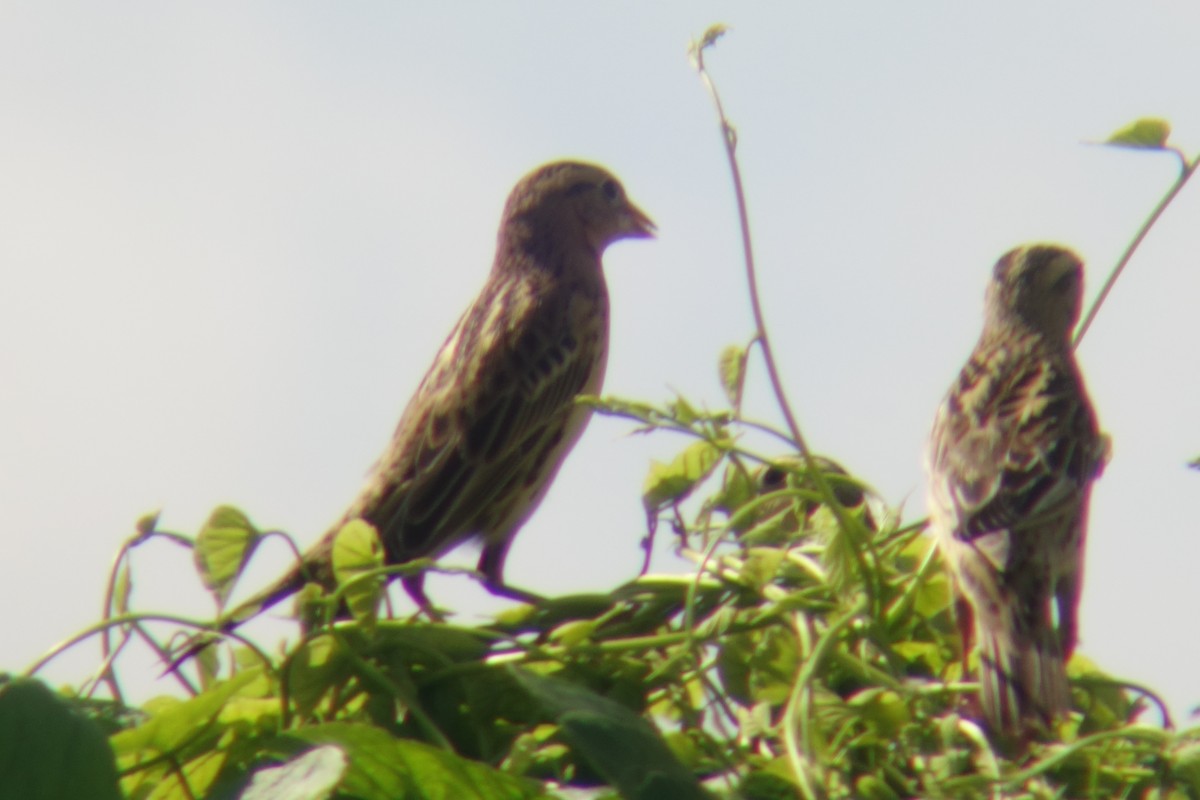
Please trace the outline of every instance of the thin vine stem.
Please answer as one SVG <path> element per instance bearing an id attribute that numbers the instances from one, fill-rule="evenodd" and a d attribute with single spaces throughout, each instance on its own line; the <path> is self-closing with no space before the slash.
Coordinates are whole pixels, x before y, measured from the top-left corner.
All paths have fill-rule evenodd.
<path id="1" fill-rule="evenodd" d="M 726 32 L 725 26 L 715 25 L 707 30 L 699 43 L 693 43 L 689 51 L 695 67 L 715 106 L 735 190 L 749 294 L 756 331 L 754 340 L 760 347 L 770 383 L 787 426 L 808 473 L 822 495 L 826 505 L 833 513 L 841 530 L 847 532 L 868 533 L 858 520 L 850 516 L 837 498 L 824 473 L 811 452 L 796 420 L 785 392 L 767 329 L 759 295 L 747 204 L 740 169 L 736 155 L 737 143 L 736 129 L 728 120 L 715 83 L 707 71 L 704 61 L 704 51 Z M 869 567 L 860 542 L 854 540 L 850 549 L 863 579 L 863 586 L 875 610 L 878 593 L 875 583 L 875 572 Z"/>
<path id="2" fill-rule="evenodd" d="M 755 340 L 761 348 L 769 379 L 788 428 L 802 456 L 809 459 L 809 449 L 793 414 L 782 383 L 767 330 L 759 296 L 747 205 L 739 166 L 736 156 L 736 132 L 726 115 L 717 89 L 704 64 L 704 49 L 712 45 L 724 29 L 710 29 L 701 43 L 692 47 L 691 54 L 698 72 L 716 107 L 735 190 L 750 299 L 756 330 Z"/>
<path id="3" fill-rule="evenodd" d="M 1090 308 L 1074 338 L 1073 348 L 1078 348 L 1081 342 L 1113 287 L 1135 252 L 1165 210 L 1184 187 L 1200 165 L 1200 157 L 1190 163 L 1180 150 L 1172 147 L 1165 150 L 1173 153 L 1179 158 L 1181 165 L 1181 172 L 1175 183 L 1154 209 L 1124 252 L 1103 286 L 1097 298 Z"/>

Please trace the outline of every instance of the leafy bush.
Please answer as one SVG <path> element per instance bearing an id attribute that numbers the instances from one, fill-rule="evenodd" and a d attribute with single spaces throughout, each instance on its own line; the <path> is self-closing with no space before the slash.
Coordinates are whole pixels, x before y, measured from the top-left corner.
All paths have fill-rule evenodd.
<path id="1" fill-rule="evenodd" d="M 1011 749 L 995 745 L 972 718 L 975 691 L 952 617 L 949 586 L 920 522 L 905 523 L 835 461 L 810 454 L 783 394 L 754 288 L 752 249 L 747 235 L 748 275 L 758 330 L 748 346 L 731 346 L 718 360 L 730 407 L 702 412 L 682 398 L 658 405 L 611 398 L 585 398 L 598 412 L 632 420 L 642 432 L 683 437 L 678 458 L 651 467 L 644 493 L 649 538 L 666 527 L 695 567 L 685 576 L 645 575 L 608 593 L 568 596 L 518 608 L 477 627 L 377 618 L 380 577 L 427 567 L 422 563 L 386 570 L 370 526 L 357 522 L 343 532 L 335 562 L 341 586 L 332 598 L 306 593 L 303 637 L 279 660 L 239 636 L 232 667 L 222 673 L 213 647 L 196 659 L 200 680 L 186 699 L 160 698 L 134 709 L 123 704 L 116 671 L 126 642 L 139 637 L 169 661 L 168 649 L 145 625 L 156 620 L 195 630 L 195 621 L 128 609 L 128 559 L 121 559 L 110 590 L 108 618 L 74 640 L 102 634 L 107 701 L 92 698 L 98 687 L 57 697 L 26 677 L 0 688 L 0 797 L 534 798 L 562 796 L 804 798 L 1192 798 L 1200 796 L 1200 729 L 1179 732 L 1137 721 L 1157 699 L 1143 690 L 1112 680 L 1080 655 L 1070 665 L 1076 712 L 1058 724 L 1051 739 Z M 221 604 L 262 535 L 238 509 L 221 507 L 193 542 L 144 518 L 127 550 L 151 537 L 166 536 L 193 546 L 202 576 Z M 740 416 L 747 362 L 758 347 L 787 425 L 784 431 Z M 1180 180 L 1134 240 L 1129 252 L 1197 167 L 1168 145 L 1169 128 L 1159 120 L 1141 120 L 1115 135 L 1110 144 L 1177 152 L 1183 165 Z M 722 32 L 716 27 L 692 51 L 701 76 L 717 99 L 702 57 Z M 720 115 L 740 202 L 735 134 Z M 331 624 L 329 611 L 345 600 L 355 619 Z M 759 439 L 783 444 L 775 450 L 747 445 Z"/>

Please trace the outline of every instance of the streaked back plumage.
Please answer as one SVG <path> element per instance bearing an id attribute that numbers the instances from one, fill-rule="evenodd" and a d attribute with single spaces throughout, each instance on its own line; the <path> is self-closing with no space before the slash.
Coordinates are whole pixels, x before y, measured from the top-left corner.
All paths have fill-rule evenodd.
<path id="1" fill-rule="evenodd" d="M 1045 724 L 1069 706 L 1069 688 L 1064 665 L 1075 645 L 1086 514 L 1091 484 L 1103 465 L 1103 443 L 1070 345 L 1070 333 L 1079 315 L 1083 265 L 1073 253 L 1057 247 L 1041 245 L 1014 249 L 997 263 L 987 294 L 984 330 L 977 345 L 937 413 L 927 452 L 930 524 L 957 592 L 968 601 L 981 654 L 980 684 L 983 711 L 990 727 L 1004 734 L 1021 734 L 1033 725 Z"/>

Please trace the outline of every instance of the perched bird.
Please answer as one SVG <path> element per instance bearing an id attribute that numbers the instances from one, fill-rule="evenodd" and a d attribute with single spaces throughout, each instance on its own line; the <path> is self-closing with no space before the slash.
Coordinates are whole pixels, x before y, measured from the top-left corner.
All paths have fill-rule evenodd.
<path id="1" fill-rule="evenodd" d="M 304 556 L 302 564 L 225 618 L 225 631 L 300 589 L 309 580 L 332 586 L 331 551 L 335 534 L 348 520 L 363 519 L 378 529 L 388 565 L 440 555 L 475 536 L 484 542 L 478 568 L 493 592 L 521 594 L 504 587 L 504 559 L 517 532 L 543 499 L 566 456 L 581 435 L 591 413 L 574 399 L 600 390 L 607 358 L 609 302 L 600 259 L 607 246 L 620 239 L 653 236 L 654 223 L 628 199 L 618 179 L 597 165 L 565 161 L 546 165 L 525 176 L 513 189 L 503 210 L 494 262 L 486 283 L 449 335 L 401 417 L 391 441 L 341 521 Z M 431 609 L 419 575 L 402 578 L 406 590 L 424 610 Z"/>
<path id="2" fill-rule="evenodd" d="M 1023 737 L 1069 707 L 1070 693 L 1064 664 L 1075 648 L 1087 511 L 1091 485 L 1104 466 L 1105 446 L 1072 351 L 1071 334 L 1081 310 L 1083 266 L 1076 254 L 1056 246 L 1034 245 L 1011 250 L 996 263 L 986 295 L 983 334 L 938 411 L 927 450 L 930 524 L 958 597 L 965 650 L 971 646 L 970 622 L 980 653 L 980 689 L 983 714 L 990 729 L 1002 735 Z"/>

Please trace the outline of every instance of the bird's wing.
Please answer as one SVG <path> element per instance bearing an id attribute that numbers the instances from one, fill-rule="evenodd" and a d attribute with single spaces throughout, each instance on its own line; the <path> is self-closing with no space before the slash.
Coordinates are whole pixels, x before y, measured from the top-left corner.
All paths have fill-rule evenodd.
<path id="1" fill-rule="evenodd" d="M 361 515 L 377 526 L 393 561 L 438 554 L 472 534 L 492 532 L 492 527 L 521 518 L 521 507 L 536 494 L 555 451 L 570 432 L 565 429 L 575 409 L 573 398 L 586 389 L 603 354 L 604 337 L 563 322 L 576 298 L 551 298 L 551 302 L 525 301 L 517 289 L 483 295 L 459 322 L 403 417 L 392 442 L 366 492 L 373 495 L 360 502 Z M 508 310 L 500 314 L 498 303 Z"/>
<path id="2" fill-rule="evenodd" d="M 1072 364 L 1037 347 L 1010 344 L 975 353 L 939 414 L 932 439 L 931 460 L 934 501 L 954 520 L 953 533 L 958 539 L 969 540 L 1055 513 L 1064 503 L 1074 503 L 1097 469 L 1097 434 L 1095 421 Z"/>

